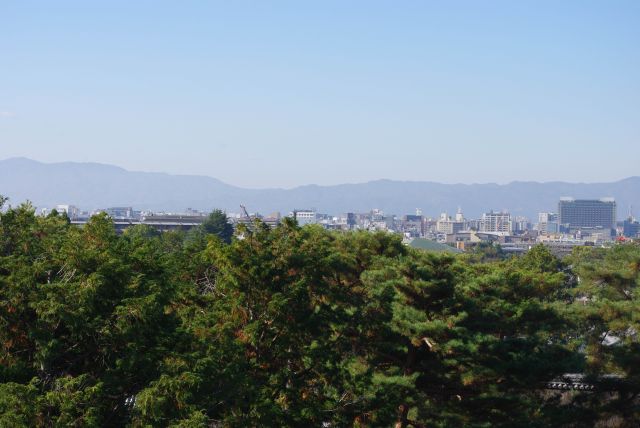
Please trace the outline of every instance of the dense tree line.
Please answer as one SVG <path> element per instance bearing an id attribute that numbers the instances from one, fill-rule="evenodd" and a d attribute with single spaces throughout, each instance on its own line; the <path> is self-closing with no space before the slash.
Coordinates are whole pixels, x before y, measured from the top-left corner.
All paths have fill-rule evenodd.
<path id="1" fill-rule="evenodd" d="M 379 233 L 336 233 L 288 221 L 273 230 L 259 223 L 233 238 L 222 213 L 215 213 L 199 231 L 159 233 L 147 226 L 136 226 L 117 236 L 108 216 L 94 216 L 83 229 L 71 225 L 63 215 L 37 216 L 28 204 L 0 212 L 0 426 L 108 426 L 257 427 L 261 426 L 376 427 L 456 427 L 637 426 L 640 418 L 637 395 L 640 385 L 639 310 L 640 246 L 627 243 L 610 249 L 583 248 L 561 261 L 540 246 L 521 257 L 501 260 L 473 255 L 453 256 L 409 249 L 394 235 Z M 567 392 L 545 390 L 545 383 L 565 373 L 582 373 L 592 379 L 620 376 L 615 391 Z"/>

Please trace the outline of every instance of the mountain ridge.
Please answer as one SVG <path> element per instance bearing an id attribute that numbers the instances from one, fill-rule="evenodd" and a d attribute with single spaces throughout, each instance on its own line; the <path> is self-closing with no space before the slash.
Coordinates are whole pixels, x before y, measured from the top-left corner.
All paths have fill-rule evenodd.
<path id="1" fill-rule="evenodd" d="M 45 163 L 22 157 L 0 160 L 0 194 L 8 196 L 13 205 L 28 200 L 38 207 L 49 207 L 65 203 L 76 205 L 84 209 L 105 208 L 111 206 L 133 206 L 139 209 L 178 211 L 190 208 L 205 210 L 216 208 L 237 212 L 241 203 L 252 211 L 267 213 L 275 211 L 288 212 L 294 209 L 315 208 L 322 212 L 337 214 L 341 212 L 363 212 L 376 208 L 399 215 L 411 213 L 420 207 L 427 216 L 435 216 L 444 211 L 452 213 L 461 205 L 468 217 L 476 217 L 492 209 L 508 209 L 513 215 L 523 215 L 535 220 L 538 211 L 556 211 L 559 198 L 563 196 L 586 198 L 615 197 L 618 204 L 618 218 L 625 218 L 628 205 L 640 206 L 640 176 L 634 176 L 607 183 L 587 183 L 515 181 L 505 184 L 492 183 L 448 184 L 431 181 L 408 181 L 381 179 L 360 183 L 347 183 L 335 185 L 308 184 L 287 189 L 279 188 L 252 189 L 235 186 L 210 176 L 131 171 L 114 165 L 89 162 L 71 162 Z"/>

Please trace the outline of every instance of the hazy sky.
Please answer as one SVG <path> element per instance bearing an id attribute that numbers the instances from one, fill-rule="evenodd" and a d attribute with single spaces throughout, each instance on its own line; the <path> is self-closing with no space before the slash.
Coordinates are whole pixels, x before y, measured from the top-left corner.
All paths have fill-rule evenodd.
<path id="1" fill-rule="evenodd" d="M 451 182 L 506 182 L 514 180 L 609 181 L 640 173 L 640 1 L 370 1 L 227 1 L 43 1 L 0 1 L 0 158 L 24 156 L 47 162 L 71 160 L 109 163 L 135 170 L 210 175 L 233 184 L 252 187 L 358 182 L 381 178 Z"/>

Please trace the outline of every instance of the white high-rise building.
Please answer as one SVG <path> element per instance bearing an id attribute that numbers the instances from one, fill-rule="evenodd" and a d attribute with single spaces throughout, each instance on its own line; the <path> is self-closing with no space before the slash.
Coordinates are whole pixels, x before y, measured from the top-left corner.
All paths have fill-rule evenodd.
<path id="1" fill-rule="evenodd" d="M 480 223 L 480 232 L 494 233 L 509 234 L 513 231 L 513 225 L 510 214 L 505 212 L 497 212 L 491 211 L 491 212 L 483 214 L 482 219 Z"/>

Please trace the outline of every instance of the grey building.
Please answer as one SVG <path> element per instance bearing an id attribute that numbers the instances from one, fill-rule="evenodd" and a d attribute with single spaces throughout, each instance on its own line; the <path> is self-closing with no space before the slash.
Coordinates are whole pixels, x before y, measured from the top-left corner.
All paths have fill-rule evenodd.
<path id="1" fill-rule="evenodd" d="M 424 235 L 423 215 L 406 215 L 402 217 L 401 226 L 403 233 L 408 233 L 413 237 L 420 237 Z"/>
<path id="2" fill-rule="evenodd" d="M 559 224 L 564 228 L 570 230 L 589 228 L 616 229 L 616 203 L 613 198 L 591 199 L 577 199 L 565 197 L 560 199 L 558 209 Z"/>

